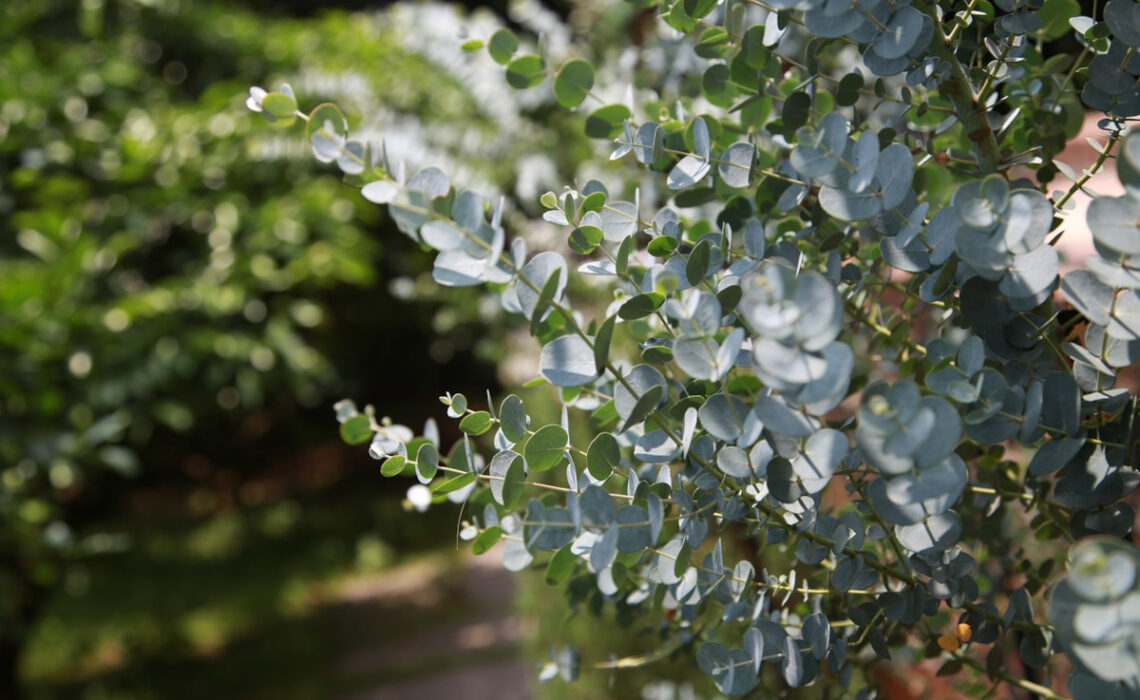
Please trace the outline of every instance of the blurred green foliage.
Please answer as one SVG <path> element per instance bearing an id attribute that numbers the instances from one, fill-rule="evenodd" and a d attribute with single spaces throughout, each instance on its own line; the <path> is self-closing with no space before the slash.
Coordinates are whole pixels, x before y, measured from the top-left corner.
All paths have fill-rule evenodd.
<path id="1" fill-rule="evenodd" d="M 417 115 L 429 139 L 460 122 L 433 150 L 464 160 L 478 180 L 508 184 L 517 153 L 492 158 L 472 145 L 492 140 L 500 126 L 460 80 L 403 43 L 383 15 L 328 14 L 316 19 L 269 18 L 223 3 L 165 0 L 12 0 L 0 8 L 0 256 L 0 697 L 13 696 L 18 657 L 49 604 L 53 611 L 28 666 L 38 678 L 65 671 L 81 679 L 84 657 L 109 641 L 161 650 L 239 634 L 280 607 L 289 580 L 254 583 L 217 603 L 234 619 L 222 624 L 186 622 L 198 598 L 186 592 L 198 574 L 244 578 L 253 551 L 268 548 L 268 575 L 300 565 L 306 583 L 358 566 L 361 554 L 351 545 L 317 566 L 303 555 L 275 560 L 256 519 L 296 507 L 304 524 L 320 509 L 289 498 L 297 479 L 251 481 L 269 462 L 306 444 L 335 438 L 324 417 L 331 396 L 422 397 L 423 405 L 378 406 L 381 412 L 420 417 L 441 411 L 432 396 L 408 388 L 435 372 L 444 387 L 493 385 L 488 368 L 431 365 L 480 343 L 484 357 L 502 356 L 501 331 L 475 333 L 468 325 L 486 311 L 457 291 L 438 315 L 416 280 L 429 258 L 400 236 L 386 236 L 382 214 L 312 160 L 292 138 L 269 135 L 243 104 L 251 81 L 305 80 L 308 97 L 382 102 L 388 115 Z M 565 167 L 574 146 L 551 130 L 534 139 L 498 138 L 489 149 L 547 148 L 562 142 L 557 165 Z M 227 540 L 216 532 L 186 534 L 186 523 L 242 533 L 241 545 L 212 555 L 193 543 Z M 100 615 L 116 602 L 131 601 L 135 621 L 109 627 Z M 380 528 L 381 518 L 351 519 L 340 521 L 352 542 Z M 112 590 L 137 563 L 140 590 Z M 416 364 L 395 378 L 385 370 L 394 355 Z M 396 275 L 405 276 L 399 300 L 383 291 Z M 346 476 L 326 463 L 317 485 Z M 407 352 L 441 331 L 431 353 Z M 159 569 L 182 582 L 171 590 Z M 284 469 L 314 470 L 295 461 Z"/>

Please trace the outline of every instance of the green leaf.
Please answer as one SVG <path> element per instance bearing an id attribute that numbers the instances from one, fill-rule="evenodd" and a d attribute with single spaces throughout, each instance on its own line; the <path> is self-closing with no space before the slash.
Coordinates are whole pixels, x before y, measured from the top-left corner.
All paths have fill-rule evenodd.
<path id="1" fill-rule="evenodd" d="M 1080 4 L 1075 0 L 1045 0 L 1044 4 L 1037 12 L 1043 23 L 1041 30 L 1047 39 L 1056 39 L 1069 32 L 1069 20 L 1079 15 L 1081 11 Z"/>
<path id="2" fill-rule="evenodd" d="M 655 238 L 650 241 L 647 248 L 648 252 L 655 257 L 668 257 L 675 251 L 679 243 L 678 239 L 671 236 L 662 235 Z"/>
<path id="3" fill-rule="evenodd" d="M 595 479 L 604 480 L 610 476 L 614 467 L 620 463 L 621 458 L 620 447 L 616 439 L 612 434 L 603 432 L 596 436 L 587 450 L 586 462 L 588 471 Z"/>
<path id="4" fill-rule="evenodd" d="M 539 326 L 559 289 L 562 272 L 561 268 L 555 268 L 543 286 L 535 303 L 534 311 L 530 320 L 530 329 L 531 335 L 536 335 Z"/>
<path id="5" fill-rule="evenodd" d="M 466 53 L 473 53 L 478 51 L 483 48 L 484 42 L 480 39 L 471 39 L 461 44 L 461 49 Z"/>
<path id="6" fill-rule="evenodd" d="M 459 425 L 460 430 L 470 435 L 476 436 L 481 435 L 489 430 L 492 426 L 492 421 L 488 411 L 476 411 L 464 417 L 461 421 Z"/>
<path id="7" fill-rule="evenodd" d="M 595 367 L 599 374 L 604 370 L 607 364 L 609 351 L 617 316 L 609 316 L 600 326 L 594 340 L 594 345 Z"/>
<path id="8" fill-rule="evenodd" d="M 510 86 L 516 89 L 525 89 L 533 87 L 541 83 L 546 74 L 545 62 L 541 56 L 531 54 L 512 59 L 507 66 L 507 81 Z"/>
<path id="9" fill-rule="evenodd" d="M 697 44 L 694 49 L 698 56 L 705 58 L 723 58 L 730 47 L 730 37 L 726 29 L 722 27 L 710 27 L 702 32 Z"/>
<path id="10" fill-rule="evenodd" d="M 686 278 L 690 285 L 697 286 L 704 280 L 707 274 L 710 263 L 710 246 L 708 240 L 701 240 L 694 248 L 690 254 L 686 266 Z"/>
<path id="11" fill-rule="evenodd" d="M 509 63 L 514 53 L 519 48 L 519 41 L 517 37 L 510 29 L 503 28 L 496 31 L 491 37 L 487 45 L 488 51 L 493 60 L 501 65 L 505 65 Z"/>
<path id="12" fill-rule="evenodd" d="M 635 236 L 629 236 L 622 241 L 619 247 L 615 260 L 615 266 L 616 272 L 619 277 L 625 276 L 628 271 L 629 263 L 629 259 L 635 244 Z"/>
<path id="13" fill-rule="evenodd" d="M 858 101 L 860 95 L 860 91 L 864 85 L 864 78 L 858 73 L 851 73 L 844 76 L 839 83 L 836 92 L 836 103 L 841 106 L 850 106 L 854 104 Z"/>
<path id="14" fill-rule="evenodd" d="M 536 432 L 528 441 L 524 450 L 524 455 L 528 466 L 531 471 L 543 471 L 548 470 L 560 464 L 564 459 L 564 453 L 568 445 L 569 437 L 566 431 L 559 425 L 547 425 Z"/>
<path id="15" fill-rule="evenodd" d="M 555 552 L 548 565 L 545 577 L 547 583 L 551 585 L 557 585 L 566 581 L 575 568 L 578 558 L 571 550 L 571 545 L 566 545 Z"/>
<path id="16" fill-rule="evenodd" d="M 342 440 L 348 444 L 353 445 L 363 444 L 371 439 L 373 433 L 370 420 L 368 416 L 359 414 L 350 418 L 340 425 L 340 433 Z"/>
<path id="17" fill-rule="evenodd" d="M 406 465 L 406 458 L 399 455 L 388 458 L 381 466 L 381 475 L 389 477 L 400 475 L 403 471 Z"/>
<path id="18" fill-rule="evenodd" d="M 651 314 L 661 306 L 664 302 L 664 295 L 657 293 L 648 293 L 635 296 L 625 303 L 619 308 L 618 315 L 625 320 L 632 320 L 645 317 Z"/>
<path id="19" fill-rule="evenodd" d="M 710 13 L 716 6 L 718 0 L 684 0 L 684 8 L 689 17 L 695 19 L 699 19 Z"/>
<path id="20" fill-rule="evenodd" d="M 594 68 L 589 62 L 579 58 L 573 58 L 564 62 L 557 71 L 554 78 L 553 88 L 556 99 L 564 107 L 570 109 L 578 106 L 585 100 L 594 84 L 595 76 Z"/>
<path id="21" fill-rule="evenodd" d="M 667 346 L 651 346 L 642 351 L 642 359 L 651 364 L 660 365 L 666 364 L 674 359 L 674 351 Z"/>
<path id="22" fill-rule="evenodd" d="M 429 442 L 421 445 L 416 454 L 416 469 L 418 474 L 424 479 L 429 480 L 433 479 L 438 470 L 439 462 L 439 457 L 438 452 L 434 445 Z"/>
<path id="23" fill-rule="evenodd" d="M 518 504 L 524 491 L 526 482 L 526 466 L 522 457 L 516 457 L 509 466 L 503 480 L 502 501 L 505 508 L 512 509 Z"/>
<path id="24" fill-rule="evenodd" d="M 631 111 L 623 104 L 610 104 L 602 107 L 594 111 L 586 120 L 585 131 L 588 136 L 599 139 L 609 139 L 618 136 L 622 131 L 625 120 L 631 118 Z"/>
<path id="25" fill-rule="evenodd" d="M 588 420 L 589 426 L 595 430 L 600 430 L 618 421 L 620 417 L 617 411 L 615 402 L 612 399 L 607 401 L 592 412 Z"/>
<path id="26" fill-rule="evenodd" d="M 654 385 L 643 394 L 637 401 L 628 418 L 623 427 L 623 431 L 642 422 L 656 407 L 664 396 L 665 392 L 665 387 L 658 385 Z"/>
<path id="27" fill-rule="evenodd" d="M 502 535 L 502 529 L 498 526 L 492 526 L 479 534 L 473 542 L 472 549 L 473 553 L 477 555 L 481 555 L 493 547 L 500 539 Z"/>
<path id="28" fill-rule="evenodd" d="M 518 443 L 526 436 L 527 415 L 524 403 L 518 396 L 511 394 L 504 399 L 500 407 L 500 413 L 501 429 L 505 437 L 513 443 Z"/>
<path id="29" fill-rule="evenodd" d="M 687 13 L 684 6 L 685 4 L 684 0 L 676 0 L 671 7 L 669 12 L 664 15 L 665 21 L 671 26 L 682 33 L 687 33 L 693 30 L 697 26 L 697 22 L 691 17 Z"/>
<path id="30" fill-rule="evenodd" d="M 575 229 L 570 235 L 568 239 L 568 245 L 573 251 L 582 255 L 587 255 L 593 252 L 604 237 L 603 232 L 600 228 L 593 226 L 587 225 Z"/>
<path id="31" fill-rule="evenodd" d="M 296 100 L 292 96 L 278 92 L 267 94 L 262 101 L 262 110 L 264 118 L 272 124 L 280 126 L 287 126 L 293 123 L 297 106 Z"/>
<path id="32" fill-rule="evenodd" d="M 731 78 L 728 67 L 724 64 L 714 64 L 705 71 L 702 77 L 702 91 L 705 96 L 711 100 L 715 97 L 724 93 Z"/>
<path id="33" fill-rule="evenodd" d="M 434 482 L 431 487 L 433 494 L 444 494 L 459 490 L 469 485 L 475 481 L 478 476 L 473 472 L 466 472 L 446 481 Z"/>
<path id="34" fill-rule="evenodd" d="M 811 97 L 804 92 L 796 92 L 789 96 L 785 101 L 781 115 L 785 129 L 794 130 L 806 124 L 810 115 Z"/>
<path id="35" fill-rule="evenodd" d="M 602 211 L 607 200 L 606 193 L 599 191 L 595 191 L 586 196 L 579 206 L 578 213 L 581 216 L 590 211 Z"/>
<path id="36" fill-rule="evenodd" d="M 313 136 L 330 123 L 336 135 L 343 137 L 347 135 L 347 122 L 341 110 L 335 105 L 331 103 L 322 103 L 312 110 L 306 123 L 306 139 L 311 142 Z"/>

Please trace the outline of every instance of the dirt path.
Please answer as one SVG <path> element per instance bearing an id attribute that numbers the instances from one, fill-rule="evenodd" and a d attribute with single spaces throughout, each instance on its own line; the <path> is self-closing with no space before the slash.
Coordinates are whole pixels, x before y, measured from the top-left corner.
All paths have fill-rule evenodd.
<path id="1" fill-rule="evenodd" d="M 520 642 L 523 633 L 513 607 L 516 588 L 512 577 L 499 566 L 499 557 L 490 552 L 482 557 L 465 557 L 456 564 L 440 560 L 419 562 L 346 583 L 336 614 L 346 632 L 361 641 L 339 658 L 333 670 L 339 684 L 353 689 L 340 695 L 340 700 L 454 700 L 521 700 L 531 697 L 530 685 L 536 672 L 521 657 Z"/>

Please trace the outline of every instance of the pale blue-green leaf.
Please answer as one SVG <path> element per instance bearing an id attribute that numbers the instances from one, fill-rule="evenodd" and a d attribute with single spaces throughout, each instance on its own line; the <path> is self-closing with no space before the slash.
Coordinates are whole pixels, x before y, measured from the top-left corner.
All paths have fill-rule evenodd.
<path id="1" fill-rule="evenodd" d="M 565 387 L 579 386 L 593 382 L 598 376 L 595 366 L 593 349 L 587 342 L 577 335 L 566 335 L 555 339 L 543 347 L 540 358 L 540 374 L 556 386 Z"/>
<path id="2" fill-rule="evenodd" d="M 442 286 L 455 287 L 473 286 L 482 284 L 485 267 L 484 261 L 471 257 L 461 250 L 441 252 L 436 258 L 433 265 L 433 279 Z"/>
<path id="3" fill-rule="evenodd" d="M 732 445 L 723 447 L 717 455 L 717 466 L 721 471 L 729 476 L 744 479 L 751 477 L 752 472 L 747 453 L 742 449 Z"/>
<path id="4" fill-rule="evenodd" d="M 1110 319 L 1109 314 L 1114 296 L 1113 289 L 1101 283 L 1093 273 L 1088 270 L 1082 269 L 1067 273 L 1061 280 L 1061 291 L 1073 306 L 1087 318 L 1094 323 L 1103 326 L 1108 324 Z"/>
<path id="5" fill-rule="evenodd" d="M 919 470 L 911 474 L 905 474 L 888 479 L 884 493 L 891 503 L 898 506 L 921 504 L 925 513 L 931 515 L 944 512 L 957 503 L 965 487 L 968 475 L 965 463 L 956 455 L 952 454 L 941 462 Z"/>
<path id="6" fill-rule="evenodd" d="M 620 383 L 615 384 L 614 395 L 615 408 L 622 420 L 628 420 L 639 398 L 647 393 L 654 386 L 665 387 L 665 380 L 661 373 L 650 365 L 642 364 L 634 367 L 625 375 L 625 379 L 632 389 L 632 393 L 624 384 Z"/>
<path id="7" fill-rule="evenodd" d="M 920 469 L 940 462 L 954 451 L 962 435 L 962 426 L 958 411 L 947 401 L 939 397 L 926 396 L 921 399 L 921 410 L 931 410 L 935 418 L 935 428 L 912 456 Z"/>
<path id="8" fill-rule="evenodd" d="M 1023 254 L 1031 252 L 1041 245 L 1052 226 L 1053 216 L 1053 204 L 1042 194 L 1034 190 L 1020 189 L 1009 193 L 1008 207 L 1002 215 L 999 230 L 1001 234 L 998 240 L 1004 241 L 1007 251 L 1016 254 Z"/>
<path id="9" fill-rule="evenodd" d="M 886 435 L 885 436 L 862 425 L 856 431 L 856 440 L 867 461 L 883 473 L 894 475 L 909 472 L 914 466 L 914 459 L 909 455 L 898 455 L 889 453 L 885 448 Z"/>
<path id="10" fill-rule="evenodd" d="M 914 173 L 914 161 L 909 148 L 900 143 L 892 143 L 880 153 L 876 169 L 876 178 L 881 195 L 881 206 L 883 210 L 891 210 L 903 203 L 910 191 Z"/>
<path id="11" fill-rule="evenodd" d="M 681 190 L 694 186 L 707 176 L 711 168 L 710 161 L 696 156 L 689 155 L 681 159 L 673 168 L 668 175 L 667 182 L 668 187 L 673 190 Z"/>
<path id="12" fill-rule="evenodd" d="M 784 212 L 789 211 L 799 206 L 806 198 L 810 190 L 807 186 L 796 184 L 792 184 L 784 189 L 777 201 L 777 208 Z"/>
<path id="13" fill-rule="evenodd" d="M 426 167 L 415 174 L 407 183 L 407 189 L 421 191 L 428 200 L 446 196 L 450 189 L 450 182 L 448 176 L 441 169 L 434 167 Z"/>
<path id="14" fill-rule="evenodd" d="M 646 122 L 639 127 L 634 140 L 634 151 L 635 157 L 641 164 L 652 164 L 663 151 L 663 139 L 661 127 L 656 122 Z"/>
<path id="15" fill-rule="evenodd" d="M 1098 357 L 1103 357 L 1105 362 L 1111 367 L 1118 368 L 1126 367 L 1140 359 L 1140 341 L 1126 341 L 1108 337 L 1103 326 L 1091 324 L 1086 331 L 1085 342 L 1089 351 Z"/>
<path id="16" fill-rule="evenodd" d="M 366 148 L 362 142 L 355 140 L 348 140 L 343 146 L 337 157 L 336 162 L 339 169 L 346 174 L 351 175 L 361 174 L 365 169 Z"/>
<path id="17" fill-rule="evenodd" d="M 590 549 L 590 562 L 595 571 L 601 571 L 611 564 L 617 552 L 618 530 L 618 524 L 615 519 Z"/>
<path id="18" fill-rule="evenodd" d="M 379 204 L 388 204 L 395 201 L 400 191 L 400 187 L 397 183 L 387 180 L 379 180 L 368 183 L 364 186 L 361 191 L 362 196 L 369 201 Z"/>
<path id="19" fill-rule="evenodd" d="M 961 522 L 958 516 L 951 510 L 931 517 L 920 523 L 897 527 L 896 534 L 900 543 L 910 551 L 919 553 L 931 550 L 944 550 L 957 543 L 961 534 Z"/>
<path id="20" fill-rule="evenodd" d="M 728 147 L 720 157 L 721 162 L 718 166 L 719 173 L 723 182 L 732 188 L 744 188 L 749 186 L 751 169 L 755 153 L 755 148 L 751 143 L 739 142 Z"/>
<path id="21" fill-rule="evenodd" d="M 774 388 L 780 390 L 794 390 L 800 386 L 824 378 L 827 373 L 827 360 L 819 354 L 804 351 L 769 338 L 764 338 L 755 342 L 753 352 L 758 376 Z"/>
<path id="22" fill-rule="evenodd" d="M 524 545 L 521 541 L 514 539 L 504 539 L 502 548 L 503 562 L 504 568 L 509 571 L 516 572 L 524 570 L 533 560 L 532 554 L 528 552 Z"/>
<path id="23" fill-rule="evenodd" d="M 764 636 L 756 627 L 750 627 L 745 631 L 744 642 L 745 651 L 750 654 L 753 664 L 753 672 L 758 674 L 764 657 Z"/>
<path id="24" fill-rule="evenodd" d="M 641 552 L 655 541 L 650 527 L 649 516 L 646 510 L 640 507 L 632 505 L 626 505 L 619 508 L 617 516 L 618 538 L 617 547 L 619 551 L 628 553 L 635 552 Z"/>
<path id="25" fill-rule="evenodd" d="M 664 506 L 660 498 L 655 493 L 650 492 L 646 502 L 649 527 L 650 544 L 658 542 L 664 519 Z"/>
<path id="26" fill-rule="evenodd" d="M 824 348 L 821 354 L 826 363 L 825 375 L 802 386 L 800 390 L 789 397 L 789 400 L 802 405 L 804 410 L 813 415 L 823 415 L 838 406 L 846 396 L 854 363 L 854 353 L 848 344 L 836 341 Z"/>
<path id="27" fill-rule="evenodd" d="M 798 173 L 805 178 L 819 178 L 832 172 L 838 164 L 840 154 L 829 150 L 825 147 L 811 142 L 798 144 L 789 157 L 789 162 Z"/>
<path id="28" fill-rule="evenodd" d="M 789 636 L 784 641 L 783 655 L 780 662 L 781 670 L 783 676 L 788 685 L 794 688 L 799 686 L 804 680 L 804 665 L 802 656 L 795 639 Z"/>
<path id="29" fill-rule="evenodd" d="M 1140 254 L 1140 201 L 1132 197 L 1115 197 L 1101 196 L 1092 200 L 1087 211 L 1087 222 L 1098 244 L 1124 255 L 1132 256 Z"/>
<path id="30" fill-rule="evenodd" d="M 871 185 L 876 174 L 879 155 L 879 138 L 872 130 L 865 130 L 860 133 L 854 145 L 851 164 L 855 171 L 851 176 L 847 186 L 849 190 L 855 193 L 862 193 Z"/>
<path id="31" fill-rule="evenodd" d="M 508 470 L 516 458 L 521 458 L 521 455 L 509 450 L 497 453 L 492 459 L 488 468 L 489 474 L 492 478 L 489 481 L 490 490 L 495 501 L 501 505 L 504 503 L 503 497 L 504 485 Z"/>
<path id="32" fill-rule="evenodd" d="M 711 380 L 718 379 L 717 355 L 719 348 L 715 340 L 707 337 L 688 337 L 677 340 L 673 346 L 673 358 L 681 369 L 690 376 L 697 379 Z"/>
<path id="33" fill-rule="evenodd" d="M 1117 297 L 1115 306 L 1112 310 L 1109 323 L 1106 327 L 1107 334 L 1111 337 L 1119 340 L 1128 341 L 1140 340 L 1140 291 L 1129 289 Z"/>
<path id="34" fill-rule="evenodd" d="M 683 334 L 687 336 L 709 336 L 717 332 L 721 328 L 722 312 L 720 302 L 714 294 L 703 291 L 694 291 L 688 293 L 683 305 L 671 299 L 666 308 L 666 312 L 673 318 L 679 321 L 678 325 Z"/>
<path id="35" fill-rule="evenodd" d="M 934 411 L 924 406 L 919 408 L 910 419 L 897 426 L 896 430 L 885 439 L 884 449 L 888 454 L 898 456 L 912 456 L 915 452 L 930 435 L 936 426 L 935 415 Z"/>
<path id="36" fill-rule="evenodd" d="M 711 148 L 710 137 L 707 125 L 703 119 L 698 117 L 693 124 L 693 138 L 695 154 L 706 161 L 710 160 Z"/>
<path id="37" fill-rule="evenodd" d="M 449 221 L 439 220 L 431 220 L 421 228 L 420 233 L 423 240 L 430 246 L 441 251 L 446 251 L 459 249 L 463 245 L 465 233 Z"/>
<path id="38" fill-rule="evenodd" d="M 595 485 L 588 485 L 579 496 L 579 506 L 584 523 L 591 526 L 605 528 L 616 522 L 617 516 L 617 508 L 611 495 L 602 487 Z"/>
<path id="39" fill-rule="evenodd" d="M 898 237 L 894 238 L 886 237 L 880 243 L 883 258 L 893 267 L 904 272 L 917 273 L 925 272 L 930 266 L 930 257 L 927 244 L 920 240 L 911 240 L 907 245 L 902 245 Z"/>
<path id="40" fill-rule="evenodd" d="M 683 419 L 682 443 L 681 447 L 683 456 L 687 458 L 692 439 L 697 425 L 698 417 L 698 410 L 692 406 L 686 409 Z"/>
<path id="41" fill-rule="evenodd" d="M 827 213 L 837 218 L 847 221 L 856 221 L 868 219 L 879 213 L 882 208 L 882 199 L 874 192 L 854 193 L 843 189 L 826 186 L 822 186 L 819 193 L 819 203 Z"/>
<path id="42" fill-rule="evenodd" d="M 813 434 L 808 438 L 803 453 L 792 462 L 795 473 L 803 479 L 808 490 L 813 493 L 821 489 L 831 479 L 835 470 L 849 449 L 848 441 L 846 435 L 836 430 L 825 428 Z"/>
<path id="43" fill-rule="evenodd" d="M 733 329 L 725 339 L 716 355 L 716 372 L 713 380 L 720 381 L 734 365 L 742 347 L 745 336 L 744 330 L 738 327 Z"/>
<path id="44" fill-rule="evenodd" d="M 1024 255 L 1015 255 L 1006 275 L 999 284 L 1000 291 L 1011 297 L 1033 297 L 1052 287 L 1057 278 L 1059 259 L 1056 250 L 1051 246 L 1046 245 Z"/>
<path id="45" fill-rule="evenodd" d="M 745 249 L 750 256 L 757 259 L 763 258 L 766 246 L 766 238 L 763 224 L 754 218 L 749 218 L 745 225 L 743 236 Z"/>
<path id="46" fill-rule="evenodd" d="M 830 624 L 823 612 L 817 612 L 805 617 L 802 626 L 803 639 L 809 643 L 813 656 L 818 660 L 822 660 L 826 657 L 830 642 Z"/>
<path id="47" fill-rule="evenodd" d="M 613 201 L 606 203 L 605 208 L 599 213 L 600 219 L 600 227 L 603 232 L 604 240 L 610 242 L 621 242 L 638 231 L 638 213 L 636 204 L 626 201 Z"/>
<path id="48" fill-rule="evenodd" d="M 806 273 L 798 276 L 793 299 L 801 314 L 794 328 L 796 336 L 802 349 L 811 352 L 817 352 L 829 345 L 836 337 L 841 329 L 843 318 L 843 309 L 842 302 L 834 286 L 824 278 L 814 273 Z"/>
<path id="49" fill-rule="evenodd" d="M 1034 476 L 1043 476 L 1051 473 L 1059 469 L 1072 460 L 1086 443 L 1084 436 L 1078 437 L 1063 437 L 1050 440 L 1040 447 L 1030 461 L 1028 468 L 1029 473 Z"/>
<path id="50" fill-rule="evenodd" d="M 653 430 L 640 437 L 634 445 L 634 457 L 641 461 L 649 463 L 664 463 L 672 461 L 680 451 L 680 447 L 674 442 L 664 430 Z"/>
<path id="51" fill-rule="evenodd" d="M 901 57 L 908 53 L 915 44 L 919 37 L 923 26 L 922 15 L 919 11 L 909 6 L 903 6 L 896 10 L 891 16 L 884 31 L 880 31 L 872 43 L 872 49 L 880 56 L 887 59 L 893 59 Z"/>
<path id="52" fill-rule="evenodd" d="M 518 280 L 515 285 L 517 297 L 524 314 L 527 318 L 531 318 L 534 314 L 541 290 L 553 274 L 558 273 L 560 277 L 554 297 L 555 302 L 560 300 L 568 278 L 566 261 L 560 253 L 550 251 L 540 253 L 530 260 L 522 269 Z"/>
<path id="53" fill-rule="evenodd" d="M 985 347 L 983 341 L 977 335 L 971 335 L 962 342 L 957 352 L 956 364 L 965 373 L 967 377 L 971 377 L 983 368 L 985 359 Z"/>
<path id="54" fill-rule="evenodd" d="M 451 217 L 460 227 L 469 232 L 477 232 L 484 223 L 484 200 L 480 195 L 469 190 L 462 190 L 456 196 L 452 206 Z"/>
<path id="55" fill-rule="evenodd" d="M 741 433 L 749 407 L 739 398 L 718 393 L 710 397 L 701 407 L 699 411 L 700 424 L 712 435 L 722 440 L 730 442 L 735 440 Z"/>
<path id="56" fill-rule="evenodd" d="M 815 427 L 812 419 L 789 407 L 781 396 L 762 396 L 757 398 L 754 407 L 754 411 L 766 428 L 776 434 L 788 437 L 804 437 L 812 434 Z"/>

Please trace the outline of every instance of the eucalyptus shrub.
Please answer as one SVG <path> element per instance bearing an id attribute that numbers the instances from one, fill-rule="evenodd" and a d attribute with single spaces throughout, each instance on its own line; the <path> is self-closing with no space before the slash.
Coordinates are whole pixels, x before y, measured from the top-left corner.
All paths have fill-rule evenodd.
<path id="1" fill-rule="evenodd" d="M 831 694 L 876 695 L 869 668 L 895 654 L 942 659 L 939 675 L 958 676 L 961 690 L 978 696 L 1002 682 L 1045 698 L 1140 697 L 1140 554 L 1132 543 L 1136 398 L 1116 380 L 1140 355 L 1140 137 L 1127 137 L 1129 119 L 1140 113 L 1140 3 L 1110 0 L 1099 18 L 1081 16 L 1071 0 L 974 0 L 936 5 L 920 0 L 680 0 L 649 4 L 666 26 L 641 49 L 647 60 L 623 103 L 605 101 L 628 75 L 578 56 L 529 49 L 508 29 L 463 44 L 472 53 L 486 48 L 515 89 L 551 91 L 560 106 L 584 114 L 587 134 L 616 143 L 609 159 L 637 162 L 619 190 L 593 180 L 541 196 L 545 220 L 565 232 L 568 250 L 531 253 L 523 237 L 507 238 L 502 210 L 432 166 L 410 175 L 377 144 L 352 138 L 341 110 L 328 103 L 302 113 L 291 89 L 252 90 L 248 105 L 276 124 L 303 121 L 316 159 L 335 164 L 410 237 L 436 252 L 433 277 L 443 287 L 484 287 L 524 321 L 541 347 L 537 380 L 562 402 L 561 421 L 546 423 L 516 394 L 478 408 L 460 394 L 441 397 L 464 436 L 446 451 L 430 422 L 420 436 L 346 400 L 335 407 L 345 441 L 369 444 L 383 475 L 415 478 L 407 499 L 420 511 L 445 500 L 467 503 L 461 534 L 481 554 L 499 542 L 507 570 L 541 567 L 574 606 L 618 610 L 618 619 L 645 631 L 656 647 L 643 657 L 608 659 L 562 647 L 540 675 L 573 680 L 581 667 L 617 669 L 669 658 L 693 659 L 726 696 L 833 685 Z M 1097 248 L 1085 267 L 1060 275 L 1059 238 L 1086 223 L 1070 215 L 1075 194 L 1112 158 L 1126 194 L 1093 198 L 1086 218 Z M 1081 174 L 1055 158 L 1084 120 L 1082 102 L 1103 113 L 1096 165 Z M 609 300 L 567 294 L 568 284 L 586 277 L 602 282 Z M 1050 55 L 1051 42 L 1068 34 L 1081 53 Z M 1047 191 L 1058 172 L 1075 181 L 1066 189 Z"/>

